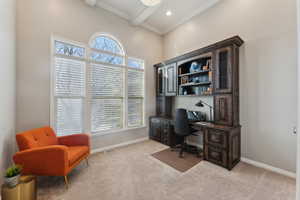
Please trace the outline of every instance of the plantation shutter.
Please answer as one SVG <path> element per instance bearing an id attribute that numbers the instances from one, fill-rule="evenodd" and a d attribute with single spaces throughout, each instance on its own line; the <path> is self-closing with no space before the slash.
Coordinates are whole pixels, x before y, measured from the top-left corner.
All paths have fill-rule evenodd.
<path id="1" fill-rule="evenodd" d="M 56 113 L 56 130 L 58 135 L 66 135 L 79 133 L 83 132 L 83 101 L 85 94 L 85 62 L 74 59 L 68 58 L 55 57 L 55 81 Z"/>
<path id="2" fill-rule="evenodd" d="M 137 127 L 143 125 L 143 112 L 144 92 L 144 72 L 139 70 L 129 69 L 128 72 L 128 127 Z"/>
<path id="3" fill-rule="evenodd" d="M 112 66 L 107 66 L 99 64 L 91 64 L 91 80 L 90 84 L 92 100 L 91 107 L 91 126 L 92 132 L 99 132 L 108 130 L 119 129 L 123 128 L 123 102 L 124 92 L 123 88 L 124 70 L 122 67 Z"/>

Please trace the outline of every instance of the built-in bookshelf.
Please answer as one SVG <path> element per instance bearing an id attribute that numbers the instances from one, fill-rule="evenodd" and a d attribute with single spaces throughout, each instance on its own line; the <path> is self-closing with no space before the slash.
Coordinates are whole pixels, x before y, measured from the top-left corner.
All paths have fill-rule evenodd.
<path id="1" fill-rule="evenodd" d="M 208 53 L 201 55 L 178 63 L 178 95 L 181 96 L 203 96 L 212 95 L 212 53 Z"/>

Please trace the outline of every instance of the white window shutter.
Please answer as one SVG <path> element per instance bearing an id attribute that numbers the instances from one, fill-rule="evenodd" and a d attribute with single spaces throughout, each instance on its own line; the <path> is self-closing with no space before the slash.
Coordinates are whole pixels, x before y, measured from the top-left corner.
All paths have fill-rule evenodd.
<path id="1" fill-rule="evenodd" d="M 123 95 L 123 80 L 124 72 L 123 68 L 110 66 L 106 66 L 98 64 L 91 64 L 91 76 L 90 81 L 91 95 L 93 98 L 98 97 L 122 97 Z"/>
<path id="2" fill-rule="evenodd" d="M 55 85 L 56 107 L 56 131 L 59 136 L 64 135 L 74 134 L 83 132 L 83 99 L 85 95 L 85 62 L 71 59 L 56 57 L 55 60 Z"/>
<path id="3" fill-rule="evenodd" d="M 83 132 L 83 104 L 82 99 L 57 98 L 57 120 L 56 125 L 57 133 L 59 136 L 64 135 L 74 134 Z"/>
<path id="4" fill-rule="evenodd" d="M 92 132 L 98 132 L 123 128 L 123 100 L 121 99 L 94 99 L 93 98 L 91 108 L 92 106 L 92 115 L 91 120 L 92 128 Z"/>
<path id="5" fill-rule="evenodd" d="M 56 83 L 56 96 L 62 96 L 79 97 L 83 97 L 85 94 L 85 64 L 84 62 L 75 60 L 56 57 L 55 59 Z"/>
<path id="6" fill-rule="evenodd" d="M 135 127 L 142 126 L 143 124 L 143 112 L 144 92 L 144 72 L 142 71 L 130 69 L 128 71 L 128 123 L 128 127 Z"/>
<path id="7" fill-rule="evenodd" d="M 143 97 L 144 95 L 144 72 L 142 71 L 133 70 L 129 69 L 128 72 L 128 97 Z"/>
<path id="8" fill-rule="evenodd" d="M 101 132 L 111 130 L 119 129 L 123 128 L 123 114 L 124 78 L 124 69 L 120 67 L 112 66 L 106 66 L 98 64 L 91 64 L 90 93 L 92 98 L 91 109 L 91 128 L 93 133 Z"/>
<path id="9" fill-rule="evenodd" d="M 143 124 L 143 99 L 128 99 L 128 127 L 135 127 L 142 126 Z"/>

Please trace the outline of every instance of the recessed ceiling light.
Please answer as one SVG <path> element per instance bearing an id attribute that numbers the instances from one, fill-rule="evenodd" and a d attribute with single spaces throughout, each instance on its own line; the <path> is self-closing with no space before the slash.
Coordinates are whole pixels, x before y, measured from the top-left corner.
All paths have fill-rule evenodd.
<path id="1" fill-rule="evenodd" d="M 150 7 L 158 5 L 161 1 L 162 0 L 140 0 L 144 5 Z"/>
<path id="2" fill-rule="evenodd" d="M 172 12 L 170 10 L 166 12 L 166 16 L 171 16 L 172 14 Z"/>

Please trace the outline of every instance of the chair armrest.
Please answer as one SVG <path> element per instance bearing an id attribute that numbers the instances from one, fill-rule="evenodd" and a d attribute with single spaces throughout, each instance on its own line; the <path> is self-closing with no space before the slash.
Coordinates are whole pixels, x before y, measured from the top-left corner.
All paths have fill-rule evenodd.
<path id="1" fill-rule="evenodd" d="M 87 134 L 74 134 L 76 135 L 72 135 L 66 136 L 58 137 L 58 141 L 60 145 L 71 146 L 86 146 L 90 147 L 90 136 Z"/>
<path id="2" fill-rule="evenodd" d="M 35 148 L 18 152 L 14 155 L 13 159 L 15 163 L 21 165 L 23 168 L 23 173 L 26 174 L 43 175 L 56 176 L 60 176 L 65 175 L 69 166 L 68 151 L 67 153 L 68 147 L 59 145 L 50 146 Z"/>

